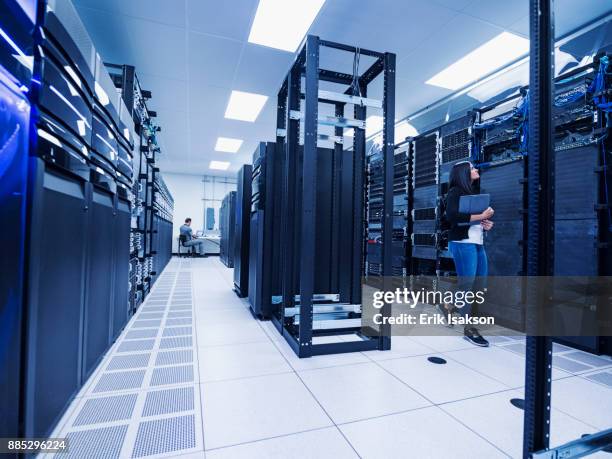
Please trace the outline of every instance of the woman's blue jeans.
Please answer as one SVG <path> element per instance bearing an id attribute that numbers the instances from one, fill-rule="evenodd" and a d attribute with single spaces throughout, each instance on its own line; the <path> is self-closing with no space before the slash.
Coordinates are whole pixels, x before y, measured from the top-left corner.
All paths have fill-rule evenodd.
<path id="1" fill-rule="evenodd" d="M 483 280 L 488 274 L 488 262 L 486 252 L 484 246 L 480 244 L 468 243 L 461 243 L 454 241 L 450 241 L 448 247 L 453 257 L 458 278 L 457 291 L 474 291 L 484 288 Z M 467 304 L 458 311 L 466 317 L 470 315 L 471 311 L 471 304 Z M 478 278 L 478 285 L 475 285 L 476 278 Z"/>

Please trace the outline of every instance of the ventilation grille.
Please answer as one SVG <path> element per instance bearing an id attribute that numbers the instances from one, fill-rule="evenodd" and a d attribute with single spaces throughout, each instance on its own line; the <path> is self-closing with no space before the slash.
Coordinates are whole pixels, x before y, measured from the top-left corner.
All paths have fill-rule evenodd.
<path id="1" fill-rule="evenodd" d="M 131 340 L 122 342 L 118 348 L 117 352 L 125 352 L 144 351 L 153 349 L 155 341 L 154 339 L 146 339 L 142 340 Z"/>
<path id="2" fill-rule="evenodd" d="M 131 418 L 137 398 L 138 394 L 126 394 L 128 395 L 112 396 L 87 400 L 81 409 L 73 425 L 78 426 L 95 424 L 125 420 Z"/>
<path id="3" fill-rule="evenodd" d="M 194 415 L 189 415 L 165 419 L 141 422 L 138 429 L 137 435 L 132 457 L 140 457 L 177 451 L 196 447 L 195 432 L 195 419 Z"/>
<path id="4" fill-rule="evenodd" d="M 94 390 L 95 393 L 121 390 L 136 389 L 141 387 L 145 374 L 145 370 L 139 370 L 137 371 L 132 371 L 108 373 L 101 376 Z"/>
<path id="5" fill-rule="evenodd" d="M 67 437 L 69 445 L 69 452 L 59 455 L 63 458 L 78 459 L 87 458 L 114 459 L 120 457 L 121 450 L 127 431 L 128 425 L 123 425 L 89 430 L 72 432 L 68 433 Z"/>
<path id="6" fill-rule="evenodd" d="M 185 388 L 170 389 L 158 391 L 154 391 L 147 393 L 142 415 L 143 417 L 194 410 L 194 387 L 183 387 Z"/>
<path id="7" fill-rule="evenodd" d="M 154 329 L 144 329 L 140 330 L 131 330 L 126 333 L 124 340 L 138 339 L 149 338 L 154 338 L 157 336 L 158 330 Z"/>
<path id="8" fill-rule="evenodd" d="M 190 327 L 174 327 L 172 328 L 166 328 L 163 333 L 164 338 L 165 337 L 171 337 L 178 336 L 191 335 L 192 333 L 192 328 Z"/>
<path id="9" fill-rule="evenodd" d="M 157 366 L 168 365 L 172 365 L 186 363 L 193 363 L 193 350 L 178 350 L 174 351 L 159 352 L 156 359 L 155 364 Z"/>
<path id="10" fill-rule="evenodd" d="M 193 369 L 193 365 L 185 365 L 183 366 L 164 367 L 156 368 L 154 371 L 151 380 L 151 386 L 169 385 L 193 382 L 194 378 Z"/>
<path id="11" fill-rule="evenodd" d="M 123 370 L 141 368 L 147 367 L 149 363 L 150 354 L 135 354 L 119 356 L 114 356 L 111 360 L 106 369 L 107 371 L 116 370 Z"/>

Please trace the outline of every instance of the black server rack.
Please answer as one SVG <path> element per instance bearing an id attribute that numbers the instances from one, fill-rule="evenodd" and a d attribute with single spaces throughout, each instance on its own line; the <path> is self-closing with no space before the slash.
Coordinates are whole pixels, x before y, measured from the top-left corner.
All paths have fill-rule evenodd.
<path id="1" fill-rule="evenodd" d="M 134 66 L 105 63 L 115 85 L 119 89 L 126 108 L 125 118 L 132 120 L 135 129 L 129 134 L 135 145 L 133 180 L 131 184 L 131 202 L 130 257 L 128 266 L 129 284 L 130 311 L 135 311 L 142 302 L 153 284 L 170 259 L 172 251 L 172 232 L 173 200 L 157 164 L 157 158 L 161 151 L 157 141 L 157 134 L 161 129 L 155 122 L 156 113 L 148 109 L 147 102 L 152 96 L 151 92 L 142 89 Z"/>
<path id="2" fill-rule="evenodd" d="M 32 104 L 31 140 L 29 150 L 27 254 L 24 306 L 27 316 L 23 378 L 24 395 L 20 437 L 47 437 L 65 409 L 128 320 L 129 221 L 131 212 L 132 144 L 129 134 L 131 119 L 126 125 L 119 114 L 124 108 L 115 97 L 116 91 L 71 2 L 53 2 L 52 8 L 39 7 L 41 21 L 35 28 L 34 79 L 41 84 L 33 84 L 29 93 Z"/>
<path id="3" fill-rule="evenodd" d="M 526 100 L 518 95 L 479 110 L 479 122 L 474 125 L 480 174 L 480 192 L 491 195 L 491 206 L 495 211 L 494 219 L 495 225 L 494 230 L 485 235 L 484 243 L 489 263 L 489 276 L 508 277 L 505 289 L 493 289 L 489 291 L 486 303 L 478 308 L 478 313 L 494 316 L 498 324 L 522 331 L 524 324 L 524 286 L 521 277 L 526 273 L 526 230 L 525 212 L 527 195 L 525 143 L 522 138 L 526 120 L 522 112 Z"/>
<path id="4" fill-rule="evenodd" d="M 246 297 L 248 294 L 248 287 L 249 275 L 248 268 L 249 260 L 250 226 L 251 193 L 252 171 L 252 165 L 243 165 L 238 172 L 237 177 L 237 189 L 236 194 L 235 217 L 234 254 L 234 290 L 239 297 Z"/>
<path id="5" fill-rule="evenodd" d="M 438 269 L 438 213 L 439 155 L 440 134 L 437 129 L 420 135 L 412 140 L 412 160 L 411 189 L 412 197 L 411 222 L 412 232 L 410 236 L 412 247 L 409 272 L 416 276 L 420 275 L 435 276 Z"/>
<path id="6" fill-rule="evenodd" d="M 34 75 L 41 84 L 33 87 L 31 98 L 36 106 L 33 119 L 37 137 L 31 145 L 29 188 L 29 257 L 27 264 L 26 300 L 28 321 L 24 405 L 24 437 L 46 437 L 82 384 L 84 373 L 85 323 L 87 272 L 88 235 L 93 194 L 92 166 L 89 153 L 92 149 L 92 108 L 94 93 L 94 61 L 87 61 L 61 20 L 62 15 L 69 15 L 71 6 L 61 4 L 57 10 L 46 9 L 43 24 L 38 25 L 45 31 L 37 33 L 40 45 L 36 46 Z M 81 82 L 77 86 L 72 74 Z M 72 229 L 66 232 L 67 221 Z"/>
<path id="7" fill-rule="evenodd" d="M 0 220 L 2 224 L 0 239 L 3 248 L 0 260 L 0 334 L 2 338 L 0 360 L 0 438 L 20 438 L 20 399 L 23 395 L 23 386 L 20 378 L 24 353 L 22 346 L 22 330 L 25 319 L 22 304 L 23 300 L 25 235 L 27 230 L 26 213 L 26 197 L 28 170 L 28 149 L 30 114 L 30 105 L 27 95 L 32 75 L 26 63 L 14 58 L 14 48 L 6 37 L 26 55 L 33 55 L 33 21 L 16 2 L 1 0 L 0 5 L 0 23 L 5 34 L 0 39 L 0 105 L 2 109 L 0 120 L 0 180 Z"/>
<path id="8" fill-rule="evenodd" d="M 219 217 L 220 235 L 220 256 L 221 262 L 229 268 L 234 268 L 234 254 L 235 232 L 235 222 L 236 192 L 232 191 L 227 194 L 222 201 Z"/>
<path id="9" fill-rule="evenodd" d="M 393 207 L 393 242 L 392 275 L 399 278 L 406 276 L 410 245 L 408 241 L 409 230 L 408 223 L 408 213 L 409 201 L 408 185 L 410 178 L 410 143 L 406 143 L 396 147 L 394 158 Z M 382 213 L 383 181 L 383 169 L 382 154 L 378 150 L 368 157 L 368 179 L 366 197 L 367 231 L 366 248 L 367 276 L 382 276 L 382 227 L 383 217 Z"/>
<path id="10" fill-rule="evenodd" d="M 276 144 L 270 142 L 266 143 L 262 142 L 254 152 L 251 183 L 251 200 L 249 208 L 249 230 L 248 297 L 253 314 L 261 318 L 269 318 L 272 311 L 273 295 L 275 302 L 280 294 L 280 239 L 280 215 L 283 157 Z"/>

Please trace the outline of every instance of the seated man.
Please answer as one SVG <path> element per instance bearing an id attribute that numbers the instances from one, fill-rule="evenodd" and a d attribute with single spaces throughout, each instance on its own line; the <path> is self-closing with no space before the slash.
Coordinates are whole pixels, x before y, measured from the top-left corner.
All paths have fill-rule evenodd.
<path id="1" fill-rule="evenodd" d="M 192 235 L 192 230 L 190 226 L 192 221 L 191 218 L 186 218 L 184 224 L 180 228 L 180 235 L 185 236 L 186 240 L 184 244 L 185 247 L 195 247 L 196 251 L 199 255 L 204 255 L 204 241 L 200 240 L 194 239 Z"/>

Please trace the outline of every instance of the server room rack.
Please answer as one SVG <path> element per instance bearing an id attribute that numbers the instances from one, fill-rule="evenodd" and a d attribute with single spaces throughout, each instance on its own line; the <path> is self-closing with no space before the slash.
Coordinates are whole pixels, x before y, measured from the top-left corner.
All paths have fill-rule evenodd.
<path id="1" fill-rule="evenodd" d="M 23 299 L 24 323 L 21 381 L 22 393 L 19 420 L 19 437 L 46 437 L 128 319 L 128 289 L 129 231 L 131 163 L 132 147 L 127 132 L 131 129 L 119 118 L 123 108 L 113 97 L 115 90 L 71 2 L 49 1 L 38 3 L 33 38 L 33 75 L 30 86 L 23 85 L 22 90 L 28 93 L 32 109 L 31 113 L 28 170 L 25 276 Z M 66 232 L 66 222 L 70 222 L 70 230 Z"/>
<path id="2" fill-rule="evenodd" d="M 411 245 L 408 240 L 410 233 L 408 213 L 410 196 L 408 192 L 408 184 L 410 180 L 411 165 L 410 142 L 404 141 L 396 145 L 394 157 L 393 200 L 393 241 L 392 274 L 399 281 L 407 275 L 407 266 L 411 251 Z M 383 201 L 383 177 L 384 173 L 382 155 L 377 145 L 373 144 L 372 151 L 368 157 L 367 187 L 366 198 L 367 231 L 366 248 L 367 275 L 370 279 L 382 276 L 382 245 Z"/>
<path id="3" fill-rule="evenodd" d="M 0 0 L 0 22 L 9 41 L 4 36 L 0 37 L 0 104 L 3 108 L 3 115 L 0 119 L 0 172 L 0 220 L 2 224 L 0 235 L 3 251 L 0 263 L 0 334 L 4 338 L 0 358 L 0 438 L 20 438 L 21 407 L 20 400 L 24 395 L 21 374 L 24 370 L 23 327 L 27 319 L 23 308 L 24 294 L 24 272 L 27 225 L 26 218 L 26 205 L 28 166 L 28 147 L 30 115 L 30 104 L 27 94 L 31 85 L 32 71 L 23 60 L 14 59 L 14 55 L 33 55 L 33 32 L 35 18 L 30 16 L 17 2 Z M 30 2 L 26 5 L 36 10 L 36 2 Z"/>
<path id="4" fill-rule="evenodd" d="M 361 278 L 364 273 L 365 187 L 365 123 L 367 107 L 373 105 L 383 109 L 383 162 L 384 166 L 383 195 L 383 276 L 392 276 L 393 190 L 394 163 L 393 158 L 395 79 L 395 54 L 381 53 L 327 41 L 309 34 L 279 92 L 277 122 L 277 144 L 282 145 L 285 156 L 283 180 L 281 273 L 282 277 L 282 293 L 272 315 L 273 322 L 299 357 L 308 357 L 313 355 L 390 348 L 390 329 L 385 326 L 361 335 Z M 360 56 L 370 56 L 375 62 L 362 74 L 348 74 L 318 67 L 321 48 L 349 54 L 358 65 Z M 313 344 L 313 336 L 347 333 L 356 335 L 359 339 L 355 341 L 329 344 Z M 384 92 L 382 102 L 366 98 L 368 85 L 380 74 L 384 80 Z M 354 128 L 353 148 L 349 155 L 344 154 L 342 135 L 345 128 Z M 346 86 L 344 92 L 320 91 L 320 82 L 329 82 Z M 335 116 L 319 116 L 319 103 L 332 105 Z M 327 232 L 320 208 L 330 208 L 331 231 Z M 322 124 L 334 126 L 334 136 L 320 134 L 317 127 Z M 334 147 L 325 151 L 318 147 L 318 140 L 334 141 Z M 354 104 L 354 119 L 345 118 L 346 103 Z M 328 269 L 327 284 L 317 277 Z M 330 240 L 324 244 L 320 236 L 329 232 Z M 300 129 L 304 129 L 303 146 L 299 144 Z M 383 307 L 382 314 L 388 316 L 390 307 Z M 350 171 L 351 180 L 347 182 L 343 175 Z M 301 113 L 300 106 L 303 97 L 305 111 Z M 325 163 L 331 159 L 331 168 Z M 302 75 L 306 81 L 302 88 Z M 316 290 L 322 287 L 332 290 Z"/>
<path id="5" fill-rule="evenodd" d="M 250 200 L 247 208 L 249 225 L 248 268 L 248 297 L 250 306 L 254 315 L 263 319 L 270 319 L 273 309 L 273 304 L 279 300 L 281 293 L 280 251 L 282 235 L 281 219 L 284 154 L 278 144 L 270 142 L 261 142 L 253 153 Z"/>
<path id="6" fill-rule="evenodd" d="M 161 152 L 157 142 L 157 133 L 162 129 L 153 122 L 157 113 L 147 108 L 147 101 L 152 98 L 151 92 L 142 89 L 134 66 L 106 63 L 114 83 L 120 91 L 128 113 L 134 124 L 133 138 L 136 146 L 134 164 L 134 179 L 132 183 L 132 212 L 131 216 L 129 280 L 131 310 L 135 311 L 148 293 L 157 276 L 163 269 L 171 257 L 172 241 L 173 199 L 156 164 L 157 157 Z"/>
<path id="7" fill-rule="evenodd" d="M 229 268 L 233 268 L 234 266 L 235 225 L 236 191 L 231 191 L 223 198 L 219 214 L 220 240 L 220 258 L 222 263 Z"/>
<path id="8" fill-rule="evenodd" d="M 234 256 L 234 290 L 240 298 L 248 296 L 249 271 L 249 261 L 250 221 L 252 174 L 252 165 L 245 164 L 239 170 L 237 176 L 237 189 L 236 194 L 235 217 Z"/>

